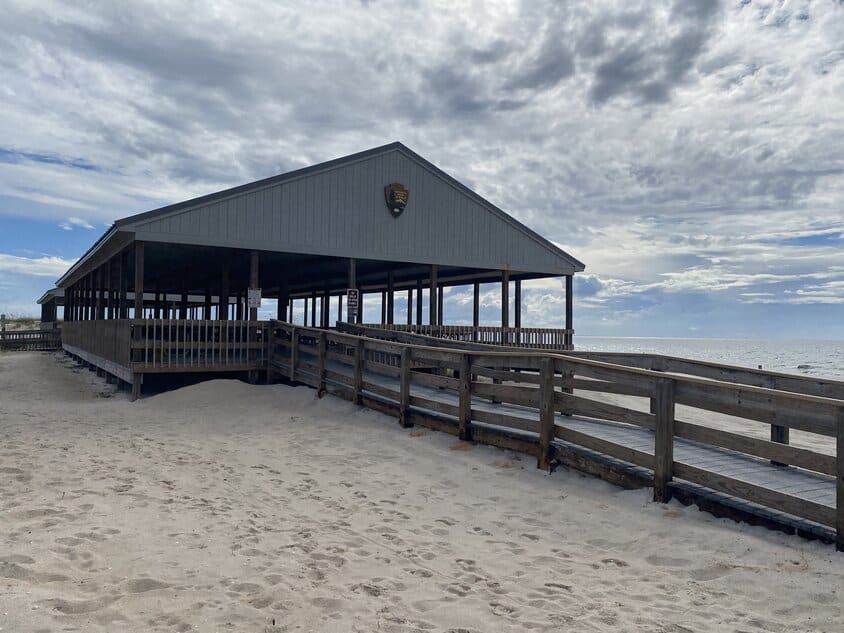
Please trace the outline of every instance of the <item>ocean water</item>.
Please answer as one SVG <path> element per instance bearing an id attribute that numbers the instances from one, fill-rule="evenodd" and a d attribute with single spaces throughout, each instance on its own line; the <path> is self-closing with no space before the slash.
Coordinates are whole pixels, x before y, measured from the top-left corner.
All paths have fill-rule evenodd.
<path id="1" fill-rule="evenodd" d="M 595 337 L 575 335 L 575 350 L 594 351 L 650 353 L 682 357 L 745 367 L 756 368 L 761 365 L 764 370 L 844 379 L 844 341 L 800 340 L 785 341 L 769 340 L 647 338 Z"/>

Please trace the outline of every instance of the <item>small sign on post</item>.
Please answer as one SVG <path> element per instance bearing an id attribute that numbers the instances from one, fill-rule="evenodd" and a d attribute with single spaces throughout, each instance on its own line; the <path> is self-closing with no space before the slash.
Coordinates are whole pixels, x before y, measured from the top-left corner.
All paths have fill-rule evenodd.
<path id="1" fill-rule="evenodd" d="M 249 288 L 247 292 L 247 301 L 249 309 L 257 309 L 261 307 L 262 301 L 262 290 L 259 288 Z"/>
<path id="2" fill-rule="evenodd" d="M 346 291 L 347 297 L 347 321 L 350 323 L 356 323 L 359 304 L 359 289 L 351 288 Z"/>

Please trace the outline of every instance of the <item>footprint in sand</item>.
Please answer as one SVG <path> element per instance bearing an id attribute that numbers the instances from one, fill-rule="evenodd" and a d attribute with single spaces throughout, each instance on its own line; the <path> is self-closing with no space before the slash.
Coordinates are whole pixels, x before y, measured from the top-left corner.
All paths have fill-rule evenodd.
<path id="1" fill-rule="evenodd" d="M 160 589 L 168 588 L 170 585 L 166 583 L 150 578 L 131 579 L 125 583 L 126 591 L 133 594 L 143 593 Z"/>

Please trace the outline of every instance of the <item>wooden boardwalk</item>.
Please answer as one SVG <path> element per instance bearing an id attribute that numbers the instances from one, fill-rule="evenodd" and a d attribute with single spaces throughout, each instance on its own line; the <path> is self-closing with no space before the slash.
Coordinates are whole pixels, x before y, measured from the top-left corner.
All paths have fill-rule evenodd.
<path id="1" fill-rule="evenodd" d="M 844 476 L 844 390 L 844 383 L 697 364 L 682 360 L 682 374 L 545 351 L 508 349 L 451 341 L 441 347 L 429 338 L 401 332 L 336 331 L 302 327 L 275 321 L 269 326 L 268 379 L 282 378 L 316 387 L 397 417 L 401 426 L 418 424 L 478 442 L 536 455 L 538 467 L 548 469 L 560 463 L 626 487 L 653 487 L 655 501 L 664 502 L 674 498 L 715 514 L 831 542 L 844 551 Z M 833 455 L 789 444 L 790 428 L 832 439 L 837 448 Z M 743 430 L 759 423 L 770 426 L 771 440 L 747 434 Z M 717 415 L 739 419 L 731 431 L 713 424 Z M 676 418 L 676 405 L 696 410 L 690 421 Z M 781 387 L 759 386 L 776 381 Z"/>
<path id="2" fill-rule="evenodd" d="M 794 467 L 773 465 L 771 461 L 730 450 L 678 438 L 674 442 L 674 457 L 675 461 L 771 490 L 787 494 L 835 509 L 836 505 L 836 484 L 834 478 Z M 555 414 L 555 424 L 595 438 L 630 448 L 650 455 L 654 455 L 655 433 L 650 430 L 622 423 Z M 534 423 L 538 417 L 537 409 L 504 403 L 495 403 L 478 398 L 472 398 L 471 410 L 486 411 L 524 419 L 526 423 Z M 410 395 L 458 406 L 457 395 L 447 391 L 422 385 L 411 385 Z M 398 392 L 399 378 L 366 371 L 366 381 Z M 332 363 L 334 371 L 343 371 L 343 365 Z M 521 431 L 529 436 L 536 437 L 537 433 Z M 477 419 L 472 424 L 485 424 Z"/>

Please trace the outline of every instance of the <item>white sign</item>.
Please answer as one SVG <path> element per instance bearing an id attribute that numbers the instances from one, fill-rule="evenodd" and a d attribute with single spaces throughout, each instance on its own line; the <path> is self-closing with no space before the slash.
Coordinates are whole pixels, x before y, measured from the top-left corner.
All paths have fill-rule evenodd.
<path id="1" fill-rule="evenodd" d="M 347 300 L 348 306 L 350 310 L 352 309 L 356 310 L 358 308 L 359 300 L 359 289 L 347 289 Z"/>
<path id="2" fill-rule="evenodd" d="M 261 307 L 262 301 L 262 292 L 260 288 L 249 288 L 247 294 L 247 301 L 249 309 L 257 309 Z"/>
<path id="3" fill-rule="evenodd" d="M 359 290 L 352 288 L 347 290 L 347 321 L 354 324 L 357 320 L 357 316 L 359 303 Z"/>

